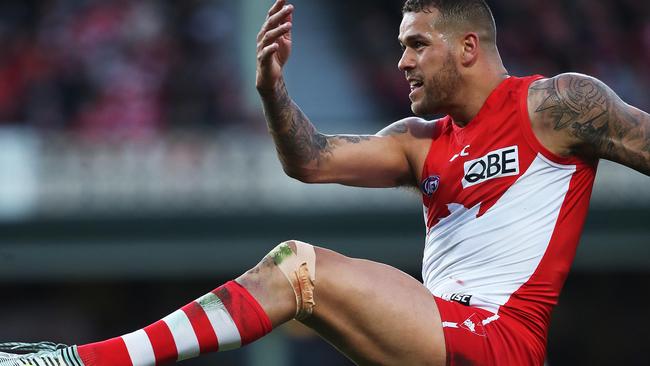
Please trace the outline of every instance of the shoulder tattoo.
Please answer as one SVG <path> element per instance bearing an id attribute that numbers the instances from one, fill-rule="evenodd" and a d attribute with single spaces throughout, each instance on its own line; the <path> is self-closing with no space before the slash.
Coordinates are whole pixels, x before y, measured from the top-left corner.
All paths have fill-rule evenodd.
<path id="1" fill-rule="evenodd" d="M 585 77 L 569 75 L 557 77 L 533 88 L 546 91 L 546 97 L 540 105 L 536 108 L 535 112 L 546 112 L 550 116 L 555 130 L 561 130 L 568 129 L 571 134 L 582 141 L 595 144 L 600 147 L 604 142 L 604 137 L 608 134 L 609 128 L 608 114 L 610 109 L 608 101 L 608 91 L 595 80 Z"/>
<path id="2" fill-rule="evenodd" d="M 595 158 L 604 158 L 618 162 L 645 173 L 650 172 L 650 115 L 638 109 L 625 104 L 612 90 L 599 80 L 584 75 L 574 74 L 564 74 L 544 81 L 530 88 L 539 92 L 541 102 L 535 108 L 535 113 L 540 113 L 555 131 L 565 131 L 576 143 L 576 149 Z"/>

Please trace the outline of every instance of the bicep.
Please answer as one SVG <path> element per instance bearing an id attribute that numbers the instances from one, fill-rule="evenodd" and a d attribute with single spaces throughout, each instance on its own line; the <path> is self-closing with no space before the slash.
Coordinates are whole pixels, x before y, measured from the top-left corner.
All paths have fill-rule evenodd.
<path id="1" fill-rule="evenodd" d="M 404 142 L 408 134 L 408 126 L 400 121 L 373 135 L 326 135 L 328 150 L 327 156 L 321 161 L 316 169 L 307 181 L 311 183 L 337 183 L 354 186 L 371 187 L 393 187 L 411 184 L 413 177 L 411 166 L 404 147 Z"/>

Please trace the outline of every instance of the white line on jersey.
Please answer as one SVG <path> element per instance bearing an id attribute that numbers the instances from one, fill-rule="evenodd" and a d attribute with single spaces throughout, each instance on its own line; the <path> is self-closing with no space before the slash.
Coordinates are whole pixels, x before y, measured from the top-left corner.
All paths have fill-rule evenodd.
<path id="1" fill-rule="evenodd" d="M 448 161 L 451 162 L 455 161 L 454 160 L 460 156 L 460 157 L 464 157 L 469 155 L 470 154 L 466 151 L 470 146 L 471 145 L 466 145 L 461 151 L 459 154 L 454 154 L 452 158 Z"/>

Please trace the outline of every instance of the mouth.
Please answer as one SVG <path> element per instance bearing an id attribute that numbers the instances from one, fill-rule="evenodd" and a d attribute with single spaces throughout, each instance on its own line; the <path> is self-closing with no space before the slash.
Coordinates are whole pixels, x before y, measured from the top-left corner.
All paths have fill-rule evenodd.
<path id="1" fill-rule="evenodd" d="M 407 80 L 409 84 L 410 89 L 411 93 L 410 91 L 409 97 L 412 97 L 416 91 L 417 92 L 423 85 L 423 81 L 417 78 L 408 78 Z"/>

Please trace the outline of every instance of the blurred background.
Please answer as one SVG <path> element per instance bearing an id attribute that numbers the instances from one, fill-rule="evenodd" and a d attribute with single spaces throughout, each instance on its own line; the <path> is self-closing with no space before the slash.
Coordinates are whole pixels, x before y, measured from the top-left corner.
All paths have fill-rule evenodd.
<path id="1" fill-rule="evenodd" d="M 280 241 L 296 238 L 345 253 L 389 263 L 419 278 L 424 234 L 419 196 L 405 189 L 378 190 L 300 184 L 283 175 L 268 134 L 254 86 L 256 35 L 271 1 L 25 0 L 0 2 L 0 294 L 0 341 L 14 340 L 83 343 L 120 335 L 147 325 L 248 269 Z M 613 164 L 601 162 L 589 218 L 577 257 L 554 316 L 549 341 L 549 365 L 647 365 L 650 322 L 647 317 L 650 283 L 650 178 Z M 359 0 L 352 2 L 295 0 L 294 51 L 285 71 L 290 94 L 324 133 L 373 133 L 395 120 L 410 115 L 407 84 L 396 66 L 401 53 L 397 39 L 402 1 Z M 634 0 L 490 0 L 497 21 L 499 50 L 511 75 L 574 71 L 595 75 L 613 88 L 625 101 L 650 111 L 650 2 Z M 328 345 L 296 324 L 289 324 L 249 348 L 186 361 L 185 365 L 351 365 Z"/>

